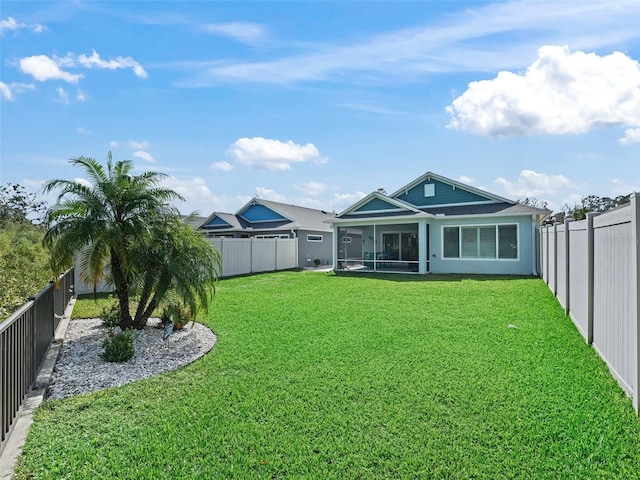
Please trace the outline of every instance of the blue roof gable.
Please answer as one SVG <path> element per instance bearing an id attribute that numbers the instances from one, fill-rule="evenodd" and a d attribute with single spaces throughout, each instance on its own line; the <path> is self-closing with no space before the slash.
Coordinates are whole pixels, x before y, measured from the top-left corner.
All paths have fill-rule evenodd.
<path id="1" fill-rule="evenodd" d="M 457 205 L 466 205 L 498 203 L 515 204 L 513 201 L 485 191 L 430 172 L 428 172 L 392 194 L 392 197 L 419 208 L 452 206 Z"/>
<path id="2" fill-rule="evenodd" d="M 418 207 L 437 205 L 446 205 L 476 202 L 494 202 L 493 198 L 475 193 L 469 191 L 434 179 L 430 179 L 422 182 L 393 197 Z"/>
<path id="3" fill-rule="evenodd" d="M 255 204 L 250 206 L 239 214 L 239 216 L 251 223 L 258 222 L 281 221 L 285 221 L 290 220 L 285 217 L 277 213 L 271 209 L 263 205 L 259 204 Z"/>
<path id="4" fill-rule="evenodd" d="M 226 228 L 231 226 L 230 224 L 218 216 L 215 216 L 211 221 L 207 223 L 204 227 L 213 228 Z"/>

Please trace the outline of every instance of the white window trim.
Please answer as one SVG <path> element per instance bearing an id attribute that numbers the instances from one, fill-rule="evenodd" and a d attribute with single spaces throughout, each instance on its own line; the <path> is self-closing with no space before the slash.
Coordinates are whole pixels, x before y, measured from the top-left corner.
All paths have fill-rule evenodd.
<path id="1" fill-rule="evenodd" d="M 486 261 L 513 262 L 520 261 L 521 243 L 519 223 L 508 222 L 508 223 L 477 224 L 463 225 L 441 225 L 441 241 L 441 260 L 450 261 Z M 496 258 L 465 257 L 444 257 L 444 228 L 462 228 L 493 227 L 496 229 Z M 516 228 L 517 254 L 516 258 L 499 258 L 498 255 L 499 244 L 498 227 L 503 226 L 510 226 L 515 224 Z M 462 248 L 461 244 L 462 240 L 461 229 L 458 238 L 459 244 L 459 254 L 461 255 Z"/>
<path id="2" fill-rule="evenodd" d="M 254 238 L 259 239 L 289 239 L 291 235 L 287 234 L 261 234 L 259 235 L 255 235 Z"/>
<path id="3" fill-rule="evenodd" d="M 318 243 L 322 243 L 323 241 L 323 235 L 319 234 L 307 234 L 307 242 Z M 312 237 L 317 237 L 314 239 L 310 238 Z"/>

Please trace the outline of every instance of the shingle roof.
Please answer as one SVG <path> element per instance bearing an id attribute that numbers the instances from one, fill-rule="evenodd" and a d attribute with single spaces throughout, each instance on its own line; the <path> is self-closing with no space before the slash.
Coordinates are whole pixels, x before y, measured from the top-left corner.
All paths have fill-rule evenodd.
<path id="1" fill-rule="evenodd" d="M 490 204 L 459 205 L 443 207 L 430 207 L 422 208 L 423 211 L 436 215 L 441 214 L 448 215 L 469 215 L 492 214 L 533 215 L 545 215 L 551 213 L 549 210 L 536 208 L 521 204 L 499 203 L 488 203 Z"/>
<path id="2" fill-rule="evenodd" d="M 327 221 L 333 218 L 336 214 L 325 211 L 267 200 L 255 198 L 246 204 L 235 214 L 214 212 L 202 223 L 200 228 L 208 230 L 224 232 L 239 231 L 275 231 L 306 230 L 331 232 L 331 227 Z M 282 220 L 251 222 L 239 216 L 247 207 L 254 204 L 260 204 L 287 218 Z M 219 226 L 215 228 L 205 226 L 216 216 L 228 223 L 231 227 Z"/>

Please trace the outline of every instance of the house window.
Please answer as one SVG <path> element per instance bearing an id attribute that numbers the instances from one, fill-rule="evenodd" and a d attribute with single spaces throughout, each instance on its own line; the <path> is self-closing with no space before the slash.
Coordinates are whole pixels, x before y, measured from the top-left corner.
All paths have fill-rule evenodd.
<path id="1" fill-rule="evenodd" d="M 307 237 L 307 241 L 310 242 L 323 242 L 323 235 L 308 234 Z"/>
<path id="2" fill-rule="evenodd" d="M 343 236 L 342 239 L 342 243 L 352 243 L 352 237 L 348 236 Z"/>
<path id="3" fill-rule="evenodd" d="M 275 239 L 273 238 L 280 239 L 286 239 L 290 238 L 289 234 L 266 234 L 264 235 L 255 235 L 256 240 L 257 239 Z"/>
<path id="4" fill-rule="evenodd" d="M 443 258 L 478 259 L 518 259 L 518 232 L 516 223 L 507 225 L 465 226 L 443 227 Z"/>
<path id="5" fill-rule="evenodd" d="M 435 184 L 425 184 L 424 187 L 424 196 L 427 197 L 431 197 L 435 196 Z"/>

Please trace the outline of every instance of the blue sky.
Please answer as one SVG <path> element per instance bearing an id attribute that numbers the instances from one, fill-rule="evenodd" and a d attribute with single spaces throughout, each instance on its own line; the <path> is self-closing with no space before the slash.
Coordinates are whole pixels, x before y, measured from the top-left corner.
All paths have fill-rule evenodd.
<path id="1" fill-rule="evenodd" d="M 115 160 L 132 159 L 138 169 L 166 172 L 166 184 L 187 198 L 178 207 L 183 212 L 234 212 L 253 196 L 338 212 L 379 187 L 391 193 L 429 170 L 515 200 L 529 195 L 547 201 L 554 210 L 587 194 L 614 196 L 640 190 L 640 0 L 500 2 L 466 1 L 177 2 L 3 1 L 0 5 L 1 64 L 0 69 L 0 183 L 17 182 L 36 192 L 43 182 L 54 178 L 78 179 L 82 172 L 67 165 L 70 158 L 86 155 L 103 161 L 111 150 Z"/>

